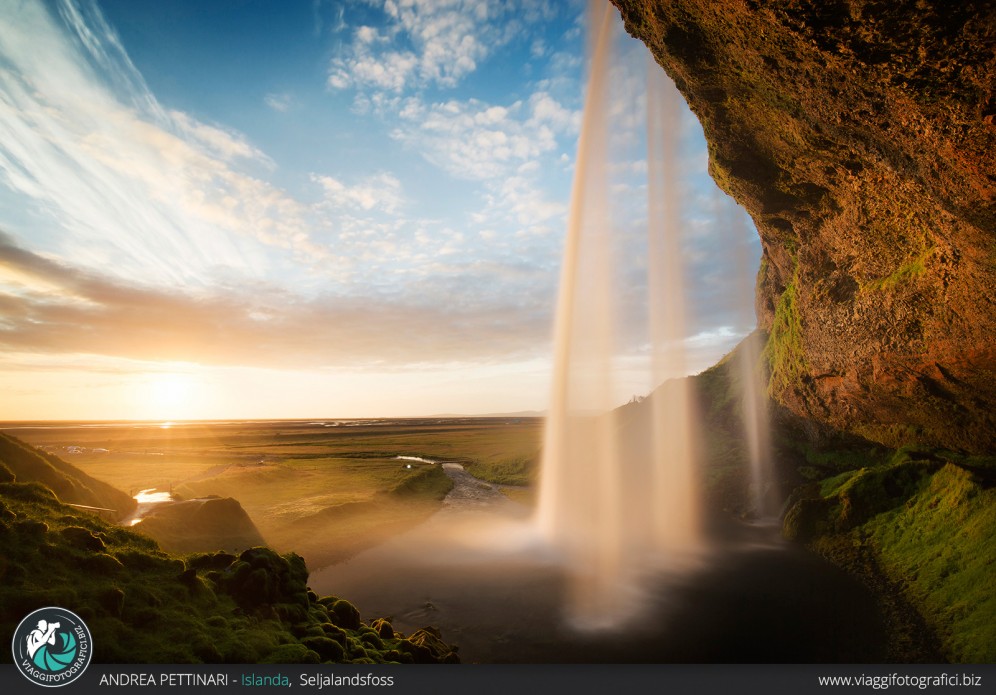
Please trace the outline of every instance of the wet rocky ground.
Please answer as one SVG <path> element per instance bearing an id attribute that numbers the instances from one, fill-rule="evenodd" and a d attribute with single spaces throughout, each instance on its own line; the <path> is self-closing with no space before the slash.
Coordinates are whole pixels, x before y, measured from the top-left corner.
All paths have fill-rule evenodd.
<path id="1" fill-rule="evenodd" d="M 617 663 L 781 663 L 880 662 L 887 659 L 885 625 L 873 595 L 853 578 L 818 557 L 781 541 L 774 528 L 739 526 L 715 535 L 707 557 L 695 571 L 663 572 L 651 586 L 639 613 L 622 628 L 589 632 L 572 628 L 564 613 L 567 584 L 564 570 L 524 532 L 526 509 L 504 497 L 496 487 L 473 478 L 454 463 L 445 466 L 455 485 L 441 511 L 425 524 L 347 561 L 312 574 L 310 584 L 317 593 L 349 596 L 367 615 L 389 617 L 396 628 L 406 632 L 428 624 L 439 627 L 447 642 L 458 645 L 464 663 Z"/>

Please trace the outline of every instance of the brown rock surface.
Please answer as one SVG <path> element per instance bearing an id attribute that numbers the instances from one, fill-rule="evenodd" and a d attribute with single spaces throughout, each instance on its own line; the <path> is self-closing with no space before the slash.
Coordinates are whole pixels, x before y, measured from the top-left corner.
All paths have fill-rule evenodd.
<path id="1" fill-rule="evenodd" d="M 770 331 L 771 395 L 795 412 L 837 430 L 849 431 L 892 446 L 918 443 L 983 453 L 996 451 L 996 127 L 996 2 L 813 0 L 614 0 L 631 34 L 644 41 L 687 99 L 705 129 L 713 178 L 751 213 L 760 234 L 764 251 L 758 280 L 757 309 L 760 326 Z"/>

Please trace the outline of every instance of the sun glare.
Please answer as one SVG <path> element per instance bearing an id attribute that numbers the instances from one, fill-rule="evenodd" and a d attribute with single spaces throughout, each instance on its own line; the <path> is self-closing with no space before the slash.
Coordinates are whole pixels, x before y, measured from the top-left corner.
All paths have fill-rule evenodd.
<path id="1" fill-rule="evenodd" d="M 168 427 L 171 420 L 189 418 L 195 400 L 197 383 L 189 374 L 167 372 L 150 374 L 144 379 L 143 389 L 146 399 L 147 419 L 161 419 L 167 421 L 163 426 Z"/>

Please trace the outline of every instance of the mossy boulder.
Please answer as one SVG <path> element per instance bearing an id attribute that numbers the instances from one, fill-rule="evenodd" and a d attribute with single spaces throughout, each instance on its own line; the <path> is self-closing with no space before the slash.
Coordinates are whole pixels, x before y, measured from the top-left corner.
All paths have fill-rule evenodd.
<path id="1" fill-rule="evenodd" d="M 269 615 L 275 612 L 283 618 L 295 623 L 306 619 L 309 606 L 308 592 L 306 584 L 308 574 L 303 559 L 293 554 L 282 556 L 268 548 L 260 547 L 244 551 L 233 564 L 215 577 L 220 588 L 235 599 L 243 608 L 251 610 L 269 609 L 263 612 Z"/>
<path id="2" fill-rule="evenodd" d="M 330 607 L 334 624 L 341 628 L 348 630 L 357 630 L 361 627 L 360 613 L 350 602 L 343 599 L 337 599 Z"/>
<path id="3" fill-rule="evenodd" d="M 416 663 L 459 663 L 459 658 L 456 653 L 455 649 L 443 642 L 440 631 L 434 627 L 425 627 L 416 631 L 400 643 L 400 648 L 412 655 Z"/>
<path id="4" fill-rule="evenodd" d="M 788 510 L 783 520 L 783 535 L 787 540 L 805 543 L 833 530 L 834 526 L 833 519 L 829 517 L 835 505 L 833 501 L 820 498 L 803 498 L 795 502 Z"/>
<path id="5" fill-rule="evenodd" d="M 384 649 L 384 642 L 377 631 L 367 627 L 361 627 L 359 631 L 360 636 L 360 640 L 374 649 L 380 651 Z"/>
<path id="6" fill-rule="evenodd" d="M 340 642 L 328 637 L 306 637 L 301 640 L 301 644 L 318 654 L 323 662 L 332 662 L 337 663 L 343 661 L 345 655 L 345 651 L 343 646 Z"/>
<path id="7" fill-rule="evenodd" d="M 938 468 L 939 464 L 928 462 L 903 462 L 898 464 L 874 468 L 863 468 L 850 478 L 837 492 L 840 507 L 837 525 L 839 530 L 846 530 L 861 525 L 878 514 L 901 505 L 914 496 L 923 482 Z"/>
<path id="8" fill-rule="evenodd" d="M 318 664 L 322 662 L 321 656 L 315 651 L 300 643 L 292 643 L 279 646 L 259 662 L 265 664 Z"/>
<path id="9" fill-rule="evenodd" d="M 71 546 L 80 550 L 92 552 L 101 552 L 105 550 L 107 546 L 102 538 L 98 535 L 85 528 L 77 526 L 68 526 L 59 531 Z"/>
<path id="10" fill-rule="evenodd" d="M 87 573 L 99 577 L 121 577 L 124 573 L 124 565 L 115 557 L 107 553 L 100 552 L 88 555 L 80 560 L 80 567 Z"/>
<path id="11" fill-rule="evenodd" d="M 227 569 L 238 559 L 235 555 L 222 551 L 211 553 L 196 553 L 187 557 L 187 565 L 192 568 L 199 571 L 215 571 Z"/>
<path id="12" fill-rule="evenodd" d="M 395 635 L 395 633 L 392 625 L 386 618 L 379 618 L 372 621 L 370 627 L 376 631 L 381 638 L 386 639 L 392 639 Z"/>

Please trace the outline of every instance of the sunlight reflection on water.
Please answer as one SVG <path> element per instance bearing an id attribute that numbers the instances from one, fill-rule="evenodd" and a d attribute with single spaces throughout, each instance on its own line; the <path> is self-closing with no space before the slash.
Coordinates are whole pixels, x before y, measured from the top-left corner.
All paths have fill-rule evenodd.
<path id="1" fill-rule="evenodd" d="M 172 497 L 170 492 L 160 491 L 156 488 L 139 491 L 134 497 L 137 503 L 142 504 L 156 504 L 171 501 Z"/>
<path id="2" fill-rule="evenodd" d="M 173 498 L 171 493 L 167 491 L 161 491 L 156 488 L 148 488 L 140 491 L 133 496 L 138 505 L 132 517 L 124 523 L 129 526 L 133 526 L 139 523 L 152 506 L 172 502 Z"/>

